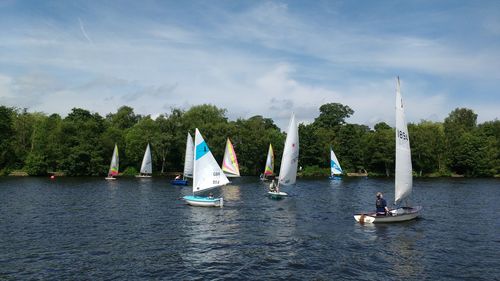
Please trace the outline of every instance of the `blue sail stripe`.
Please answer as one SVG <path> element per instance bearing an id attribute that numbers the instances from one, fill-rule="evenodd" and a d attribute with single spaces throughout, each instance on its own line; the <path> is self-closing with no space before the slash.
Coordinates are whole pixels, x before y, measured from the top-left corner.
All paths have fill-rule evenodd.
<path id="1" fill-rule="evenodd" d="M 202 142 L 196 146 L 196 156 L 195 160 L 197 160 L 204 156 L 206 154 L 210 151 L 205 141 Z"/>

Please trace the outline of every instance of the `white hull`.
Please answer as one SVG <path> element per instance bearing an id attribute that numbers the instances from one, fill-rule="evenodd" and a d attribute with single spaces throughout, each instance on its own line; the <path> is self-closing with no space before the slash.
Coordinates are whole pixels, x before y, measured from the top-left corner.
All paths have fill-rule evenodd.
<path id="1" fill-rule="evenodd" d="M 150 178 L 153 176 L 149 175 L 137 175 L 134 177 L 139 178 Z"/>
<path id="2" fill-rule="evenodd" d="M 275 192 L 269 191 L 268 194 L 272 197 L 284 197 L 288 196 L 288 194 L 284 192 Z"/>
<path id="3" fill-rule="evenodd" d="M 407 221 L 412 220 L 418 217 L 422 208 L 420 205 L 416 207 L 405 207 L 396 209 L 390 211 L 390 215 L 384 216 L 378 216 L 374 213 L 358 214 L 354 215 L 355 220 L 360 223 L 387 223 Z"/>
<path id="4" fill-rule="evenodd" d="M 114 177 L 106 177 L 105 180 L 116 180 L 116 178 Z"/>
<path id="5" fill-rule="evenodd" d="M 202 198 L 195 196 L 186 196 L 183 198 L 186 202 L 186 203 L 192 206 L 203 207 L 223 207 L 223 198 L 216 198 L 210 199 L 206 198 Z"/>

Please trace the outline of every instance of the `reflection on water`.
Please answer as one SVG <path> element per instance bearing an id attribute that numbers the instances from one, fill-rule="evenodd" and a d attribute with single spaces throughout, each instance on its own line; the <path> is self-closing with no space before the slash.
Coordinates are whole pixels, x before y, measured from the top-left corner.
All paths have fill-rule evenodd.
<path id="1" fill-rule="evenodd" d="M 398 234 L 388 245 L 388 250 L 387 261 L 393 266 L 393 270 L 398 279 L 409 279 L 418 276 L 425 276 L 424 267 L 422 263 L 423 257 L 422 251 L 420 251 L 416 243 L 417 239 L 414 234 Z"/>
<path id="2" fill-rule="evenodd" d="M 415 231 L 415 227 L 420 223 L 419 219 L 414 221 L 391 224 L 363 224 L 355 223 L 357 233 L 361 233 L 372 246 L 381 250 L 377 252 L 377 259 L 380 259 L 389 268 L 392 273 L 398 280 L 411 279 L 417 276 L 425 276 L 424 266 L 422 262 L 423 258 L 423 252 L 418 246 L 418 241 L 423 238 L 419 233 Z"/>
<path id="3" fill-rule="evenodd" d="M 225 201 L 239 201 L 240 199 L 240 185 L 232 183 L 221 188 L 221 193 Z"/>
<path id="4" fill-rule="evenodd" d="M 219 214 L 224 210 L 213 208 L 199 208 L 188 206 L 184 206 L 189 209 L 188 211 L 190 215 L 184 223 L 186 224 L 184 235 L 188 238 L 188 242 L 185 246 L 185 252 L 181 254 L 184 260 L 195 267 L 201 267 L 205 264 L 211 265 L 213 263 L 217 262 L 217 257 L 224 255 L 225 247 L 218 247 L 218 245 L 227 244 L 227 239 L 220 236 L 221 227 L 225 227 L 224 225 L 219 223 Z"/>
<path id="5" fill-rule="evenodd" d="M 382 191 L 391 199 L 394 179 L 361 179 L 345 178 L 340 181 L 325 179 L 299 179 L 296 186 L 286 188 L 291 196 L 279 201 L 268 198 L 266 185 L 257 178 L 242 178 L 213 192 L 225 196 L 225 208 L 204 208 L 188 206 L 179 198 L 192 192 L 190 187 L 170 186 L 168 179 L 160 178 L 145 179 L 123 178 L 113 181 L 94 178 L 59 178 L 54 181 L 41 178 L 0 178 L 0 279 L 27 279 L 72 280 L 76 275 L 82 279 L 187 280 L 361 280 L 387 279 L 391 280 L 448 279 L 493 280 L 499 276 L 498 257 L 500 250 L 497 213 L 500 194 L 499 180 L 436 179 L 430 180 L 416 179 L 412 198 L 415 203 L 424 206 L 422 219 L 405 223 L 389 224 L 358 224 L 353 217 L 354 212 L 373 209 L 375 192 Z M 467 223 L 456 223 L 456 214 Z M 482 206 L 467 212 L 473 206 Z"/>

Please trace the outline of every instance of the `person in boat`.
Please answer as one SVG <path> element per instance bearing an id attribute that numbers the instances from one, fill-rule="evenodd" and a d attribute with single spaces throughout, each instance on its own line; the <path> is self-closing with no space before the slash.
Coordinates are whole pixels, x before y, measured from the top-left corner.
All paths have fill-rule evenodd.
<path id="1" fill-rule="evenodd" d="M 180 180 L 181 179 L 181 175 L 180 174 L 176 176 L 175 179 L 176 180 Z"/>
<path id="2" fill-rule="evenodd" d="M 376 213 L 378 216 L 381 215 L 385 216 L 386 215 L 389 213 L 389 209 L 388 209 L 386 201 L 383 197 L 383 195 L 381 192 L 377 192 L 376 197 L 377 197 L 376 204 Z"/>
<path id="3" fill-rule="evenodd" d="M 213 193 L 209 193 L 208 197 L 209 199 L 213 199 L 214 198 Z"/>
<path id="4" fill-rule="evenodd" d="M 277 188 L 275 184 L 275 180 L 273 179 L 269 186 L 269 191 L 274 192 L 276 192 L 276 188 Z"/>

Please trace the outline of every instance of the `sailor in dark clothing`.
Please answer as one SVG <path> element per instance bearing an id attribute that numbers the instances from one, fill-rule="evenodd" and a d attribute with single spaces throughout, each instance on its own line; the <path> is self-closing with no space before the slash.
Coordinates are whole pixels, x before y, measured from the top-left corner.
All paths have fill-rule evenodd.
<path id="1" fill-rule="evenodd" d="M 376 203 L 376 209 L 377 215 L 387 215 L 389 211 L 388 207 L 387 209 L 387 204 L 385 199 L 383 199 L 383 194 L 380 192 L 379 191 L 376 195 L 377 198 Z"/>

